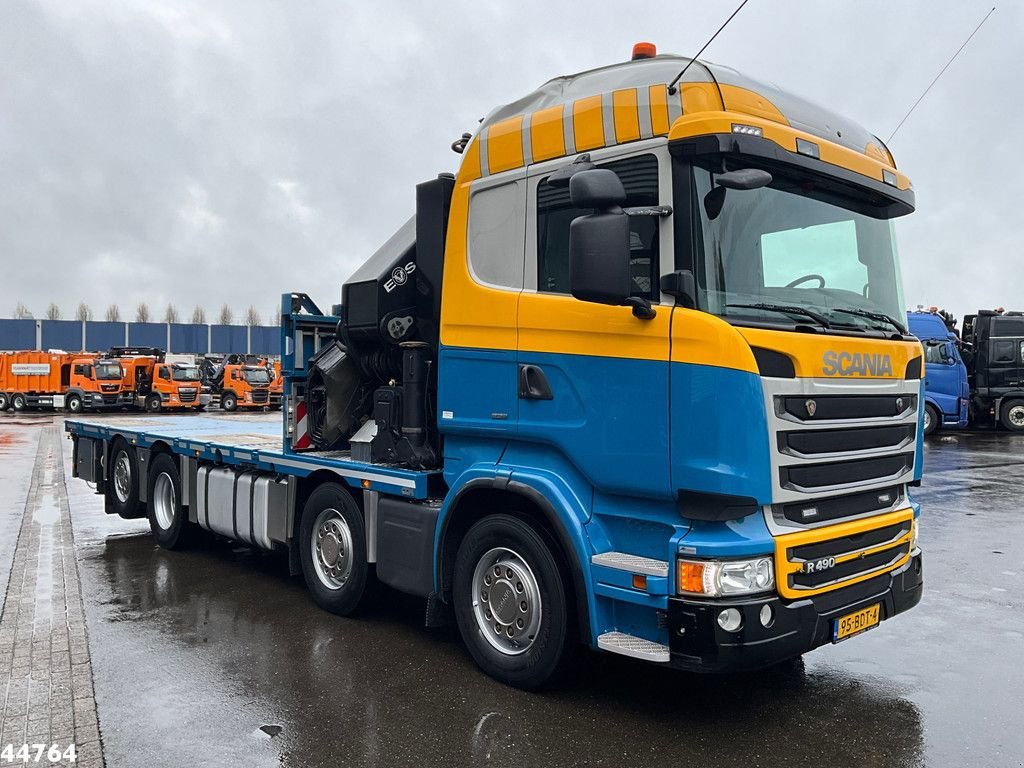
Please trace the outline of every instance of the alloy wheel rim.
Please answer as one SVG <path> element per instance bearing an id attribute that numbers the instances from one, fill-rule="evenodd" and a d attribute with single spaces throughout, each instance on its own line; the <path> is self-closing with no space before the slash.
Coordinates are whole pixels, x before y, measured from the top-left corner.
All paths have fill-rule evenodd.
<path id="1" fill-rule="evenodd" d="M 526 652 L 534 645 L 543 615 L 539 584 L 526 560 L 514 550 L 504 547 L 497 547 L 488 551 L 479 559 L 474 571 L 471 583 L 473 589 L 472 602 L 474 618 L 480 632 L 490 645 L 504 655 L 515 656 Z"/>
<path id="2" fill-rule="evenodd" d="M 314 567 L 320 582 L 329 589 L 338 590 L 345 586 L 351 576 L 353 565 L 353 537 L 348 524 L 337 509 L 329 508 L 321 512 L 314 523 L 310 545 Z"/>
<path id="3" fill-rule="evenodd" d="M 1020 405 L 1014 405 L 1009 411 L 1008 417 L 1010 422 L 1016 427 L 1024 427 L 1024 406 Z"/>
<path id="4" fill-rule="evenodd" d="M 126 453 L 122 450 L 119 454 L 115 462 L 114 471 L 114 486 L 117 499 L 122 503 L 126 503 L 130 495 L 131 485 L 131 470 L 130 461 Z"/>
<path id="5" fill-rule="evenodd" d="M 169 530 L 173 522 L 176 510 L 176 496 L 172 478 L 166 472 L 162 472 L 154 482 L 152 502 L 157 523 L 162 530 Z"/>

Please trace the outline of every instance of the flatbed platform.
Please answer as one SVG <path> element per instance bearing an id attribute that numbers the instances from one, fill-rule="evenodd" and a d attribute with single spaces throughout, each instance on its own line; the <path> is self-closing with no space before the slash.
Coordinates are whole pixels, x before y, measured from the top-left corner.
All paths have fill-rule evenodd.
<path id="1" fill-rule="evenodd" d="M 417 499 L 428 498 L 428 483 L 431 477 L 439 475 L 440 471 L 423 471 L 354 461 L 348 451 L 284 453 L 281 414 L 233 414 L 144 415 L 114 416 L 102 414 L 65 419 L 65 430 L 72 435 L 110 440 L 120 436 L 139 447 L 150 448 L 159 443 L 167 445 L 173 453 L 229 466 L 240 466 L 304 478 L 319 470 L 332 471 L 352 486 Z"/>

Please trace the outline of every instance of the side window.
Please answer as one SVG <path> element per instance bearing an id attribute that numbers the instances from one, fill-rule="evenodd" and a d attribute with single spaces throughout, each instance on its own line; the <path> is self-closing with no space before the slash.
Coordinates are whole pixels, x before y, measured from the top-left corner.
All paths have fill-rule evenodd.
<path id="1" fill-rule="evenodd" d="M 551 187 L 544 178 L 537 187 L 537 289 L 541 292 L 569 294 L 569 224 L 577 217 L 590 214 L 593 210 L 572 208 L 567 187 Z M 633 288 L 632 295 L 658 301 L 659 250 L 658 237 L 659 218 L 651 216 L 630 217 L 631 272 Z M 622 181 L 627 195 L 626 206 L 653 206 L 659 204 L 658 185 L 658 160 L 652 153 L 599 165 L 616 172 Z"/>
<path id="2" fill-rule="evenodd" d="M 85 366 L 80 364 L 76 364 L 73 368 L 73 373 L 78 376 L 85 376 Z"/>
<path id="3" fill-rule="evenodd" d="M 930 340 L 923 343 L 925 363 L 945 363 L 947 358 L 945 352 L 945 343 L 943 342 Z"/>
<path id="4" fill-rule="evenodd" d="M 468 250 L 470 270 L 476 280 L 483 283 L 506 288 L 522 289 L 524 282 L 523 276 L 525 253 L 525 179 L 481 189 L 473 192 L 470 199 L 468 235 Z"/>
<path id="5" fill-rule="evenodd" d="M 1010 340 L 997 340 L 992 342 L 992 362 L 998 364 L 1015 363 L 1015 343 Z"/>

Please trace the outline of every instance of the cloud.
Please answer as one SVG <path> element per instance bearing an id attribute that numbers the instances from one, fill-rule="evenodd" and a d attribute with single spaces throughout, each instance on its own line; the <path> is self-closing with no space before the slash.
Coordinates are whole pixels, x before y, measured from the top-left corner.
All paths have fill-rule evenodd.
<path id="1" fill-rule="evenodd" d="M 634 41 L 652 39 L 664 52 L 695 53 L 729 10 L 709 3 L 592 3 L 582 17 L 576 5 L 534 2 L 437 4 L 312 2 L 284 4 L 246 0 L 180 0 L 174 3 L 142 3 L 126 0 L 6 0 L 0 13 L 0 315 L 22 300 L 39 314 L 53 300 L 68 314 L 84 299 L 98 316 L 107 304 L 204 306 L 210 316 L 226 301 L 240 314 L 249 305 L 272 307 L 281 291 L 309 291 L 324 306 L 338 301 L 342 281 L 413 211 L 415 183 L 457 166 L 448 144 L 495 106 L 512 101 L 551 77 L 625 59 Z M 1014 305 L 1008 281 L 1021 251 L 1010 129 L 1024 119 L 1015 67 L 1024 11 L 1002 6 L 902 129 L 892 147 L 899 163 L 915 181 L 920 211 L 898 225 L 908 304 L 941 302 L 961 314 L 979 306 Z M 850 115 L 881 136 L 887 134 L 985 12 L 987 3 L 882 2 L 832 3 L 750 3 L 709 50 L 706 56 Z"/>

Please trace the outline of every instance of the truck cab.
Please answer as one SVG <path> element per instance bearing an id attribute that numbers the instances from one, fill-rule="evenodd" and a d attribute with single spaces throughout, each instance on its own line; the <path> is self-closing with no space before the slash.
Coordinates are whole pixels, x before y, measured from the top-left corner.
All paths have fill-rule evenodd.
<path id="1" fill-rule="evenodd" d="M 265 366 L 239 363 L 229 363 L 224 366 L 222 383 L 215 395 L 219 395 L 220 407 L 230 412 L 239 408 L 245 409 L 262 408 L 268 405 L 270 400 L 270 374 Z"/>
<path id="2" fill-rule="evenodd" d="M 1014 311 L 1002 312 L 980 310 L 974 315 L 967 315 L 964 320 L 962 342 L 969 382 L 971 413 L 971 419 L 979 423 L 998 424 L 1011 431 L 1024 431 L 1024 313 Z"/>
<path id="3" fill-rule="evenodd" d="M 970 401 L 967 370 L 958 348 L 958 337 L 948 329 L 942 318 L 932 312 L 908 312 L 907 316 L 910 332 L 920 340 L 924 351 L 925 371 L 925 407 L 923 419 L 923 431 L 926 436 L 941 429 L 961 429 L 967 426 Z"/>
<path id="4" fill-rule="evenodd" d="M 128 404 L 129 396 L 124 383 L 125 371 L 118 360 L 107 357 L 82 356 L 73 359 L 61 366 L 62 386 L 66 375 L 66 390 L 64 396 L 65 408 L 74 413 L 84 409 L 93 408 L 115 407 Z"/>
<path id="5" fill-rule="evenodd" d="M 278 410 L 282 407 L 283 395 L 283 378 L 281 372 L 281 365 L 279 360 L 274 360 L 276 361 L 264 363 L 271 378 L 269 389 L 269 407 L 273 410 Z"/>

